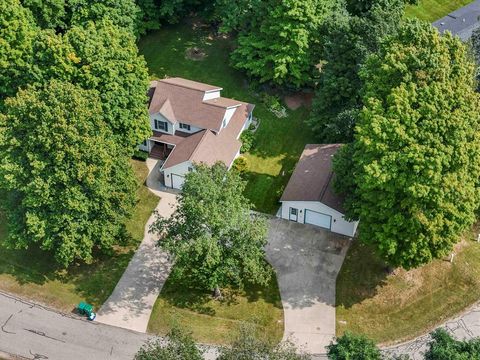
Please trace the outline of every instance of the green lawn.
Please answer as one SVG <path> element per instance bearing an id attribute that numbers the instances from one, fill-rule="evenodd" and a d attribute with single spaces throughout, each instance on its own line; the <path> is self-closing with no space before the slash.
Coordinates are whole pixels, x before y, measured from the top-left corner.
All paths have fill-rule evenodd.
<path id="1" fill-rule="evenodd" d="M 0 289 L 9 292 L 44 303 L 63 311 L 71 311 L 80 300 L 86 300 L 98 308 L 109 296 L 125 269 L 138 244 L 143 237 L 145 223 L 158 202 L 158 198 L 151 193 L 143 184 L 148 172 L 145 162 L 132 161 L 140 186 L 138 192 L 139 201 L 130 220 L 126 224 L 127 230 L 131 237 L 129 245 L 115 248 L 111 256 L 99 256 L 93 264 L 72 266 L 68 271 L 59 269 L 55 264 L 52 257 L 49 253 L 33 248 L 26 250 L 8 250 L 0 246 Z M 5 238 L 5 222 L 0 220 L 0 241 Z"/>
<path id="2" fill-rule="evenodd" d="M 281 340 L 283 333 L 283 310 L 276 278 L 273 276 L 267 288 L 249 287 L 243 291 L 223 290 L 224 299 L 220 301 L 212 299 L 211 293 L 185 288 L 174 283 L 168 279 L 154 307 L 148 327 L 148 331 L 159 334 L 166 334 L 174 323 L 192 332 L 194 338 L 199 342 L 213 344 L 225 344 L 231 342 L 231 337 L 238 328 L 240 322 L 249 322 L 255 324 L 259 334 L 270 341 L 277 343 Z"/>
<path id="3" fill-rule="evenodd" d="M 468 4 L 473 0 L 419 0 L 418 5 L 408 5 L 406 11 L 406 16 L 412 18 L 416 18 L 430 22 L 433 22 L 447 15 L 451 12 Z"/>
<path id="4" fill-rule="evenodd" d="M 279 207 L 278 200 L 293 168 L 306 143 L 313 142 L 313 138 L 309 129 L 303 122 L 309 112 L 304 108 L 289 112 L 289 117 L 280 119 L 275 117 L 260 100 L 259 94 L 249 88 L 247 80 L 242 73 L 233 69 L 229 64 L 229 54 L 232 49 L 232 41 L 227 38 L 210 36 L 207 28 L 195 23 L 165 27 L 142 38 L 139 43 L 140 52 L 144 55 L 149 67 L 152 79 L 168 76 L 178 76 L 223 87 L 222 96 L 229 97 L 257 104 L 253 115 L 260 119 L 261 124 L 256 134 L 255 147 L 246 156 L 248 164 L 246 196 L 251 200 L 257 210 L 273 214 Z M 206 56 L 200 60 L 192 60 L 185 56 L 186 50 L 193 47 L 197 47 L 205 52 Z"/>
<path id="5" fill-rule="evenodd" d="M 337 279 L 336 295 L 337 306 L 336 310 L 337 336 L 347 330 L 357 333 L 362 333 L 379 343 L 390 343 L 410 339 L 424 333 L 478 301 L 480 290 L 480 244 L 472 240 L 480 230 L 476 227 L 458 247 L 453 264 L 443 260 L 437 260 L 420 268 L 408 271 L 398 270 L 387 276 L 384 264 L 372 254 L 371 248 L 356 242 L 351 247 Z"/>

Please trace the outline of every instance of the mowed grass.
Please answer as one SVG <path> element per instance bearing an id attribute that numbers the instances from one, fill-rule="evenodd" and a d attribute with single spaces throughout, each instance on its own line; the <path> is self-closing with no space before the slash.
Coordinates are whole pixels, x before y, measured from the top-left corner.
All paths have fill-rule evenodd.
<path id="1" fill-rule="evenodd" d="M 406 16 L 412 18 L 416 18 L 430 22 L 433 22 L 447 15 L 451 12 L 468 4 L 473 0 L 419 0 L 418 5 L 408 5 L 406 8 Z"/>
<path id="2" fill-rule="evenodd" d="M 148 190 L 143 184 L 149 171 L 144 162 L 132 160 L 132 164 L 139 181 L 138 202 L 131 217 L 126 224 L 127 233 L 131 239 L 126 246 L 117 246 L 111 254 L 98 256 L 92 264 L 73 265 L 67 270 L 60 269 L 56 264 L 51 254 L 34 247 L 27 250 L 8 250 L 0 245 L 0 289 L 27 298 L 43 303 L 66 312 L 71 311 L 79 301 L 85 300 L 92 304 L 98 309 L 111 293 L 122 275 L 138 244 L 143 238 L 145 224 L 159 199 Z M 0 214 L 0 243 L 6 236 L 6 228 L 3 214 Z"/>
<path id="3" fill-rule="evenodd" d="M 245 177 L 248 181 L 246 195 L 252 202 L 256 210 L 268 213 L 275 213 L 279 206 L 278 200 L 303 149 L 305 144 L 314 141 L 309 128 L 304 123 L 309 111 L 303 108 L 288 112 L 288 118 L 277 118 L 261 101 L 260 93 L 251 89 L 245 75 L 231 67 L 229 56 L 234 46 L 232 40 L 227 37 L 211 35 L 208 27 L 194 21 L 188 23 L 165 27 L 142 38 L 139 43 L 140 52 L 145 56 L 152 79 L 178 76 L 223 87 L 222 96 L 237 99 L 255 104 L 254 116 L 260 120 L 260 126 L 256 133 L 255 146 L 245 157 L 249 163 Z M 193 60 L 186 55 L 187 50 L 196 47 L 206 54 L 199 60 Z"/>
<path id="4" fill-rule="evenodd" d="M 179 325 L 192 333 L 196 341 L 211 344 L 226 344 L 230 343 L 241 322 L 253 323 L 259 335 L 274 343 L 278 343 L 282 338 L 284 329 L 283 322 L 283 310 L 276 278 L 273 276 L 268 286 L 264 288 L 251 286 L 241 291 L 223 290 L 223 300 L 214 300 L 209 292 L 186 288 L 168 279 L 154 307 L 148 327 L 148 331 L 162 335 L 166 334 L 173 325 Z"/>
<path id="5" fill-rule="evenodd" d="M 337 280 L 336 293 L 336 306 L 337 335 L 343 334 L 346 330 L 356 333 L 364 334 L 378 343 L 391 343 L 410 339 L 427 332 L 443 322 L 459 313 L 477 301 L 480 290 L 480 244 L 472 240 L 478 232 L 478 226 L 475 232 L 469 233 L 457 247 L 453 264 L 444 260 L 437 260 L 420 268 L 408 271 L 398 269 L 391 275 L 387 275 L 384 264 L 373 253 L 371 248 L 358 242 L 352 244 Z"/>

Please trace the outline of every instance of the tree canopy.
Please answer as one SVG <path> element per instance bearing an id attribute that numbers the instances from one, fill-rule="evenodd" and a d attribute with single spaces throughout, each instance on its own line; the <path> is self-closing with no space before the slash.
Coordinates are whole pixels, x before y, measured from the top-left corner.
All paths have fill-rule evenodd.
<path id="1" fill-rule="evenodd" d="M 429 348 L 425 354 L 425 360 L 475 360 L 480 358 L 480 338 L 476 338 L 469 340 L 462 341 L 456 340 L 444 329 L 438 329 L 432 333 L 431 332 L 432 340 L 429 344 Z"/>
<path id="2" fill-rule="evenodd" d="M 35 69 L 32 78 L 37 79 L 37 83 L 41 84 L 52 78 L 60 79 L 78 85 L 87 90 L 91 89 L 97 91 L 100 97 L 104 121 L 110 128 L 117 139 L 132 154 L 136 146 L 146 138 L 150 136 L 151 131 L 146 103 L 147 99 L 146 94 L 148 87 L 148 74 L 145 61 L 138 53 L 134 37 L 128 30 L 124 30 L 114 25 L 108 20 L 103 20 L 96 23 L 90 22 L 82 26 L 74 26 L 64 34 L 56 34 L 51 31 L 45 31 L 38 35 L 34 46 L 35 60 Z"/>
<path id="3" fill-rule="evenodd" d="M 302 1 L 294 0 L 269 0 L 258 3 L 251 15 L 249 26 L 243 27 L 238 36 L 238 46 L 232 54 L 232 62 L 234 66 L 245 71 L 248 75 L 257 79 L 261 82 L 271 82 L 277 85 L 282 85 L 298 87 L 311 83 L 313 78 L 318 71 L 316 66 L 319 61 L 319 43 L 318 30 L 320 25 L 333 6 L 333 1 L 307 0 Z"/>
<path id="4" fill-rule="evenodd" d="M 250 360 L 254 359 L 271 360 L 308 360 L 312 358 L 305 354 L 299 354 L 297 348 L 290 343 L 283 343 L 275 346 L 266 341 L 262 340 L 261 335 L 257 334 L 257 331 L 254 325 L 250 324 L 242 323 L 239 327 L 238 331 L 229 347 L 222 347 L 217 360 Z"/>
<path id="5" fill-rule="evenodd" d="M 401 24 L 404 13 L 404 0 L 376 0 L 367 2 L 357 1 L 351 1 L 347 3 L 347 9 L 339 7 L 322 27 L 323 41 L 321 56 L 323 62 L 322 71 L 314 100 L 309 123 L 319 140 L 327 142 L 350 142 L 353 138 L 353 132 L 358 110 L 362 104 L 360 91 L 362 87 L 362 83 L 359 72 L 367 56 L 378 51 L 379 44 L 385 36 L 395 34 Z"/>
<path id="6" fill-rule="evenodd" d="M 175 264 L 171 276 L 191 286 L 212 290 L 228 286 L 240 287 L 247 283 L 266 284 L 271 275 L 271 268 L 266 264 L 264 248 L 267 228 L 265 218 L 250 214 L 250 205 L 243 194 L 245 183 L 236 172 L 227 170 L 223 163 L 217 163 L 211 167 L 202 164 L 196 165 L 194 171 L 187 174 L 177 208 L 170 219 L 158 217 L 153 227 L 154 232 L 162 236 L 158 244 L 172 255 Z"/>
<path id="7" fill-rule="evenodd" d="M 327 348 L 327 355 L 329 360 L 349 360 L 353 359 L 358 360 L 382 360 L 381 354 L 374 342 L 366 338 L 366 337 L 349 333 L 345 333 L 345 334 L 336 339 L 336 343 L 331 343 Z"/>
<path id="8" fill-rule="evenodd" d="M 7 197 L 8 238 L 6 244 L 13 248 L 27 248 L 36 244 L 42 249 L 52 251 L 57 261 L 66 266 L 76 260 L 91 261 L 95 249 L 109 250 L 116 241 L 125 218 L 133 206 L 136 182 L 124 152 L 116 143 L 102 120 L 100 99 L 96 91 L 83 89 L 78 86 L 53 80 L 40 89 L 30 86 L 5 101 L 5 111 L 0 116 L 0 185 L 6 191 Z"/>
<path id="9" fill-rule="evenodd" d="M 33 18 L 30 11 L 21 6 L 19 0 L 2 0 L 0 3 L 0 66 L 0 108 L 3 101 L 6 97 L 15 95 L 18 88 L 24 84 L 30 71 L 32 64 L 32 54 L 33 42 L 37 29 Z"/>
<path id="10" fill-rule="evenodd" d="M 478 180 L 480 173 L 480 141 L 478 136 L 480 115 L 479 96 L 475 91 L 475 66 L 466 47 L 459 39 L 447 34 L 442 36 L 431 25 L 409 20 L 396 35 L 389 38 L 381 45 L 379 53 L 369 56 L 361 73 L 364 84 L 363 108 L 358 117 L 353 144 L 341 151 L 334 162 L 338 189 L 346 193 L 348 216 L 360 219 L 359 236 L 363 242 L 374 244 L 379 253 L 389 264 L 409 268 L 418 266 L 447 254 L 458 240 L 461 233 L 474 222 L 479 202 Z"/>
<path id="11" fill-rule="evenodd" d="M 190 333 L 187 332 L 176 326 L 175 325 L 167 335 L 164 340 L 157 339 L 151 340 L 142 347 L 135 356 L 134 360 L 203 360 L 202 352 L 196 345 Z"/>
<path id="12" fill-rule="evenodd" d="M 63 28 L 67 25 L 65 24 L 67 13 L 67 5 L 65 0 L 20 0 L 23 6 L 31 10 L 32 13 L 38 26 L 42 28 L 56 29 Z"/>

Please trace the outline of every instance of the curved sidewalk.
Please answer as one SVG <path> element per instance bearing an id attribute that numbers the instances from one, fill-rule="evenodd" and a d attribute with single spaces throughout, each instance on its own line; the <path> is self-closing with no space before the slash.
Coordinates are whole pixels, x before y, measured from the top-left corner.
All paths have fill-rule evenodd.
<path id="1" fill-rule="evenodd" d="M 114 290 L 97 314 L 97 321 L 103 323 L 141 332 L 146 332 L 150 316 L 155 302 L 170 272 L 171 265 L 168 259 L 168 255 L 156 246 L 156 237 L 149 233 L 150 226 L 156 218 L 153 213 L 145 225 L 144 238 Z M 165 217 L 171 216 L 177 203 L 175 194 L 161 191 L 160 187 L 154 187 L 158 180 L 156 175 L 159 164 L 154 160 L 148 159 L 149 174 L 146 184 L 155 195 L 159 196 L 160 200 L 155 210 L 161 215 Z"/>
<path id="2" fill-rule="evenodd" d="M 448 321 L 437 328 L 444 328 L 456 338 L 462 340 L 467 339 L 471 339 L 476 337 L 480 337 L 480 304 L 479 302 L 461 315 Z M 413 340 L 400 344 L 382 349 L 383 354 L 389 356 L 398 356 L 404 354 L 409 355 L 411 360 L 423 360 L 424 358 L 423 354 L 427 351 L 431 338 L 429 334 L 425 334 Z"/>

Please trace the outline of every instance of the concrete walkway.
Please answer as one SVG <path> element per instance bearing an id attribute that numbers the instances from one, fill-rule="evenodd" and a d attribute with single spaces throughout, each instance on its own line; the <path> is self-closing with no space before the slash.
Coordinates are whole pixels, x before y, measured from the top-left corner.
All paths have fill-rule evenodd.
<path id="1" fill-rule="evenodd" d="M 462 340 L 467 339 L 471 339 L 476 337 L 480 337 L 480 302 L 456 318 L 452 319 L 440 326 L 445 329 L 456 338 Z M 403 354 L 409 355 L 411 360 L 423 360 L 424 356 L 423 355 L 428 348 L 428 344 L 431 339 L 430 335 L 426 334 L 408 342 L 382 349 L 383 354 L 389 358 Z"/>
<path id="2" fill-rule="evenodd" d="M 325 346 L 329 345 L 335 335 L 335 288 L 336 278 L 342 264 L 350 242 L 348 238 L 335 234 L 317 227 L 295 223 L 280 219 L 272 219 L 270 223 L 269 240 L 266 250 L 268 260 L 276 270 L 284 311 L 284 319 L 285 331 L 283 340 L 290 340 L 299 348 L 311 354 L 325 354 Z"/>
<path id="3" fill-rule="evenodd" d="M 149 233 L 150 225 L 156 220 L 153 213 L 145 226 L 144 238 L 114 290 L 97 314 L 97 321 L 102 323 L 142 332 L 146 332 L 149 320 L 153 306 L 170 272 L 171 266 L 167 254 L 159 249 L 156 245 L 157 238 Z M 158 174 L 158 163 L 152 159 L 147 159 L 147 165 L 150 171 L 147 181 L 147 185 L 151 191 L 161 198 L 156 208 L 157 213 L 165 217 L 171 216 L 177 203 L 175 194 L 163 191 L 155 186 Z"/>

